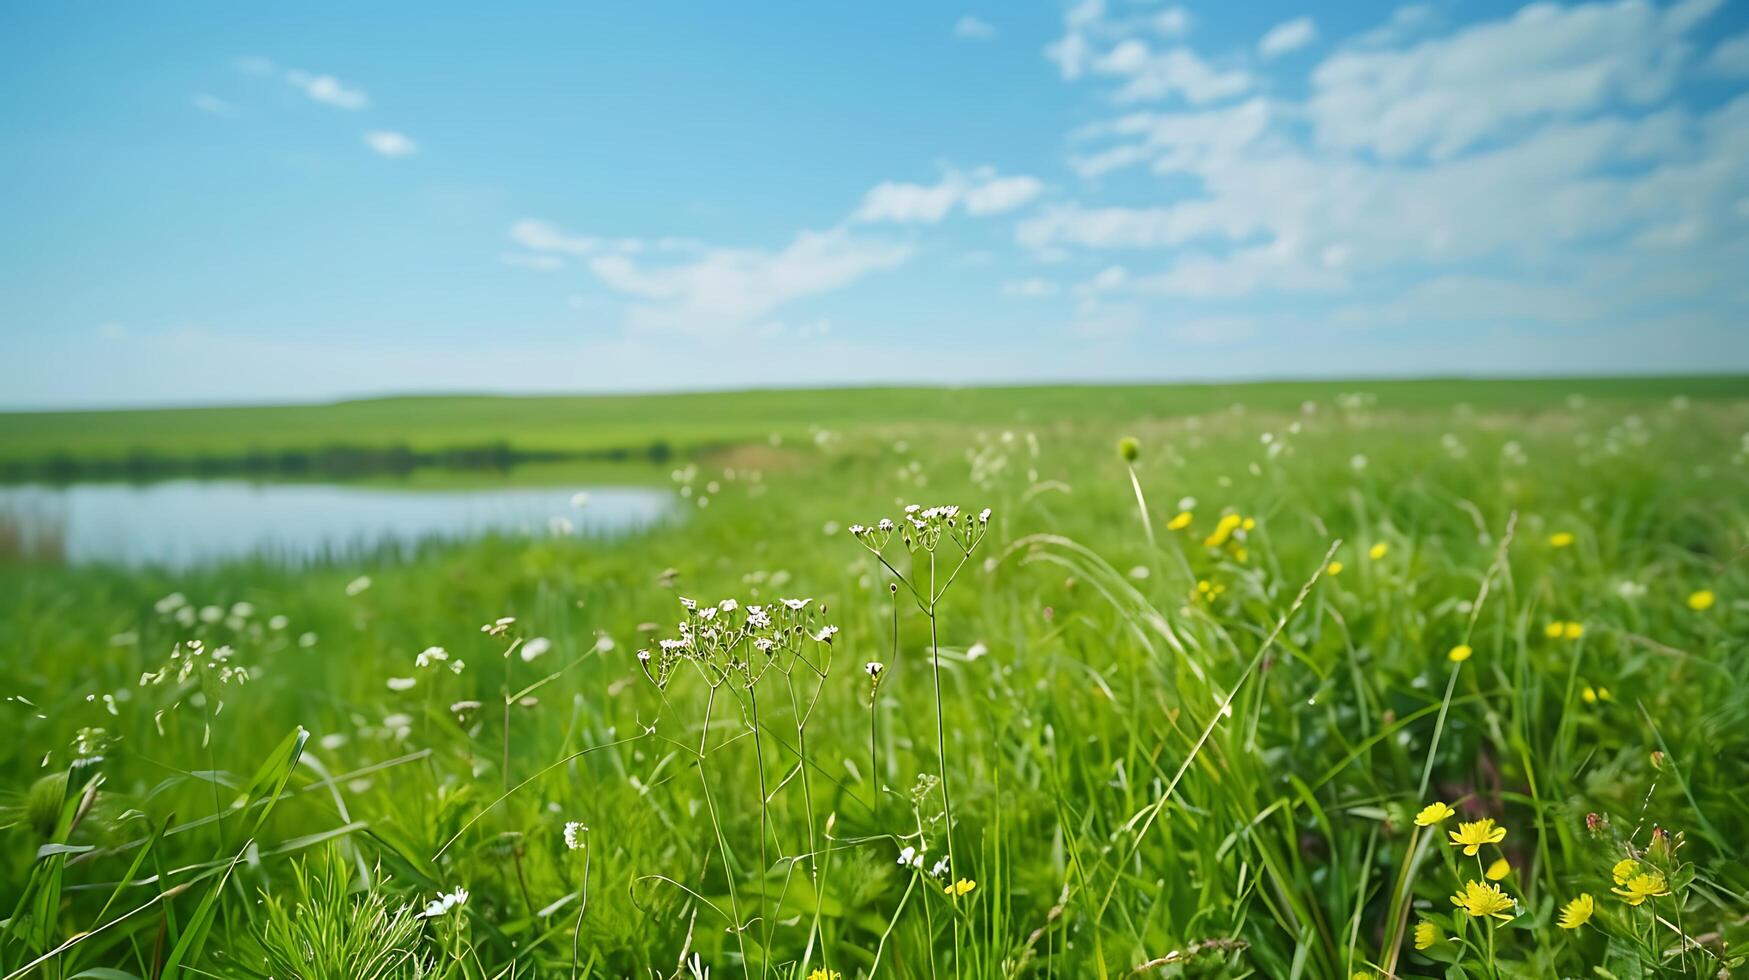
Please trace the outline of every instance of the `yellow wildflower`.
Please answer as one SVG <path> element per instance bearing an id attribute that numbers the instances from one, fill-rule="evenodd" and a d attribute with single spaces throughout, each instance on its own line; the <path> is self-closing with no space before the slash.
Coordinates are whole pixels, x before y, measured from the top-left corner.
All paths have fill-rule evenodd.
<path id="1" fill-rule="evenodd" d="M 1448 659 L 1454 663 L 1462 663 L 1471 657 L 1473 653 L 1472 647 L 1467 644 L 1459 644 L 1451 649 L 1448 654 Z"/>
<path id="2" fill-rule="evenodd" d="M 1581 927 L 1589 921 L 1594 911 L 1594 898 L 1588 893 L 1582 893 L 1563 906 L 1557 923 L 1560 928 L 1572 930 Z"/>
<path id="3" fill-rule="evenodd" d="M 1691 610 L 1699 612 L 1708 610 L 1713 606 L 1716 600 L 1715 594 L 1709 590 L 1699 590 L 1691 594 L 1686 601 Z"/>
<path id="4" fill-rule="evenodd" d="M 1466 856 L 1475 856 L 1482 845 L 1499 843 L 1506 835 L 1506 829 L 1495 825 L 1494 819 L 1484 818 L 1478 821 L 1460 823 L 1458 830 L 1449 833 L 1452 846 L 1462 846 Z"/>
<path id="5" fill-rule="evenodd" d="M 1614 865 L 1612 872 L 1612 877 L 1616 885 L 1622 885 L 1639 873 L 1640 865 L 1636 859 L 1626 858 Z"/>
<path id="6" fill-rule="evenodd" d="M 1613 700 L 1613 696 L 1607 687 L 1594 688 L 1587 684 L 1581 692 L 1582 699 L 1588 704 L 1595 704 L 1601 702 L 1608 702 Z"/>
<path id="7" fill-rule="evenodd" d="M 1426 950 L 1441 941 L 1442 937 L 1439 927 L 1434 922 L 1423 920 L 1417 924 L 1414 930 L 1414 945 L 1417 950 Z"/>
<path id="8" fill-rule="evenodd" d="M 1381 559 L 1387 554 L 1389 549 L 1387 543 L 1381 542 L 1372 546 L 1369 550 L 1369 557 L 1375 560 Z"/>
<path id="9" fill-rule="evenodd" d="M 945 893 L 955 898 L 963 896 L 971 892 L 976 886 L 976 882 L 969 879 L 962 878 L 953 883 L 946 885 L 944 889 Z"/>
<path id="10" fill-rule="evenodd" d="M 1560 621 L 1551 621 L 1545 628 L 1545 634 L 1548 638 L 1557 639 L 1561 637 L 1564 631 L 1564 623 Z"/>
<path id="11" fill-rule="evenodd" d="M 1572 532 L 1562 531 L 1552 534 L 1548 539 L 1549 545 L 1554 548 L 1564 548 L 1574 544 L 1575 536 Z"/>
<path id="12" fill-rule="evenodd" d="M 1504 858 L 1498 858 L 1486 868 L 1485 877 L 1491 881 L 1499 881 L 1507 877 L 1511 871 L 1511 864 Z"/>
<path id="13" fill-rule="evenodd" d="M 1628 905 L 1639 906 L 1649 898 L 1668 895 L 1669 891 L 1666 880 L 1662 874 L 1654 872 L 1636 874 L 1624 883 L 1624 887 L 1612 889 L 1617 895 L 1622 896 Z"/>
<path id="14" fill-rule="evenodd" d="M 1192 512 L 1188 511 L 1181 511 L 1168 522 L 1166 526 L 1170 530 L 1174 531 L 1181 530 L 1189 526 L 1193 518 Z"/>
<path id="15" fill-rule="evenodd" d="M 1342 571 L 1344 566 L 1342 562 L 1332 560 L 1326 567 L 1326 573 L 1333 577 L 1339 575 Z"/>
<path id="16" fill-rule="evenodd" d="M 1563 633 L 1564 638 L 1571 640 L 1576 640 L 1583 636 L 1585 628 L 1582 624 L 1575 622 L 1568 622 L 1564 624 Z"/>
<path id="17" fill-rule="evenodd" d="M 1229 540 L 1233 532 L 1239 528 L 1243 520 L 1239 514 L 1229 513 L 1222 516 L 1215 529 L 1204 541 L 1204 547 L 1214 548 L 1222 546 Z"/>
<path id="18" fill-rule="evenodd" d="M 843 974 L 838 971 L 829 970 L 825 968 L 818 968 L 808 974 L 807 980 L 842 980 Z"/>
<path id="19" fill-rule="evenodd" d="M 1247 561 L 1248 555 L 1247 549 L 1241 546 L 1232 548 L 1233 557 L 1238 561 L 1242 563 Z"/>
<path id="20" fill-rule="evenodd" d="M 1454 815 L 1455 811 L 1449 806 L 1443 802 L 1435 802 L 1423 808 L 1415 818 L 1415 824 L 1424 827 L 1437 825 Z"/>
<path id="21" fill-rule="evenodd" d="M 1506 921 L 1511 921 L 1514 902 L 1496 885 L 1472 881 L 1467 881 L 1463 890 L 1451 897 L 1452 904 L 1473 917 L 1478 918 L 1491 916 Z"/>
<path id="22" fill-rule="evenodd" d="M 1255 519 L 1247 517 L 1243 519 L 1241 525 L 1242 529 L 1249 531 L 1254 529 L 1256 525 Z"/>

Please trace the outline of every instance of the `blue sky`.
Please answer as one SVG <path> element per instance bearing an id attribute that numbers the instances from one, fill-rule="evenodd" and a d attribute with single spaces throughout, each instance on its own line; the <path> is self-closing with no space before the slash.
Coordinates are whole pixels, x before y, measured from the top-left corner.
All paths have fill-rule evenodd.
<path id="1" fill-rule="evenodd" d="M 1550 4 L 1019 3 L 452 5 L 69 4 L 25 1 L 0 8 L 0 407 L 287 401 L 428 390 L 591 391 L 860 383 L 1749 370 L 1749 5 L 1740 0 Z"/>

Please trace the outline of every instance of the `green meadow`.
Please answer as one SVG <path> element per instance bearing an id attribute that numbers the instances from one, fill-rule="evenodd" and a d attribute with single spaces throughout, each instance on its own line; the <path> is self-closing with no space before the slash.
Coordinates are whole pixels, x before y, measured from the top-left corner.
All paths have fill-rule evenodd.
<path id="1" fill-rule="evenodd" d="M 17 480 L 122 470 L 130 457 L 173 472 L 337 447 L 429 455 L 492 445 L 511 470 L 413 467 L 416 486 L 585 479 L 669 486 L 675 505 L 653 529 L 620 538 L 528 533 L 371 551 L 297 567 L 257 558 L 178 570 L 0 558 L 0 979 L 206 977 L 1116 978 L 1121 977 L 1718 977 L 1744 974 L 1749 916 L 1749 377 L 963 389 L 884 388 L 576 398 L 396 398 L 321 406 L 0 415 L 0 461 Z"/>

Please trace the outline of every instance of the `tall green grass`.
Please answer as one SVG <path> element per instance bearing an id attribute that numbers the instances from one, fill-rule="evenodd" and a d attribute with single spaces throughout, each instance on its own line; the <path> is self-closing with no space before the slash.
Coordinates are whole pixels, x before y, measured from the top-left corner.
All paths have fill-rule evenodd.
<path id="1" fill-rule="evenodd" d="M 1368 397 L 1316 393 L 1273 408 L 1216 403 L 1183 418 L 1119 404 L 1035 414 L 1029 424 L 893 419 L 819 431 L 777 470 L 721 462 L 676 470 L 688 518 L 620 543 L 507 537 L 295 572 L 258 561 L 183 573 L 33 566 L 0 572 L 9 799 L 0 844 L 0 976 L 267 975 L 797 977 L 1353 976 L 1712 976 L 1737 967 L 1745 932 L 1749 578 L 1740 559 L 1749 537 L 1749 401 L 1544 396 L 1531 408 L 1474 391 L 1367 386 Z M 747 646 L 661 665 L 659 639 L 678 637 L 682 597 L 747 606 L 811 596 L 797 659 L 770 668 Z M 849 533 L 913 502 L 993 509 L 989 531 L 945 594 L 929 586 L 928 554 L 891 540 L 878 557 Z M 1460 822 L 1488 818 L 1508 831 L 1478 857 L 1506 859 L 1510 921 L 1473 919 L 1449 899 L 1486 867 L 1444 842 Z M 1670 894 L 1629 906 L 1610 872 L 1629 855 L 1662 874 Z M 1558 910 L 1583 892 L 1595 898 L 1589 923 L 1562 930 Z M 1414 815 L 1437 799 L 1458 812 L 1440 827 L 1417 828 Z M 1423 922 L 1442 938 L 1422 951 L 1411 940 Z M 1582 623 L 1582 636 L 1547 636 L 1549 623 Z M 178 591 L 191 614 L 154 605 Z M 182 673 L 192 639 L 208 654 Z"/>

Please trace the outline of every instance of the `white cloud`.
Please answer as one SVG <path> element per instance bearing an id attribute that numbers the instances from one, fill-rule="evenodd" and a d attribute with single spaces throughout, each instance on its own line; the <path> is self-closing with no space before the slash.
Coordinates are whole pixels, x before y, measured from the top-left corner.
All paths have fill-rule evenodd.
<path id="1" fill-rule="evenodd" d="M 1706 63 L 1707 70 L 1712 74 L 1733 78 L 1749 77 L 1749 31 L 1720 41 L 1713 50 Z"/>
<path id="2" fill-rule="evenodd" d="M 988 167 L 969 172 L 949 171 L 937 184 L 929 185 L 901 182 L 885 182 L 869 190 L 852 216 L 853 221 L 869 223 L 884 222 L 918 224 L 933 224 L 942 220 L 957 206 L 971 216 L 986 216 L 1008 212 L 1029 202 L 1042 192 L 1044 183 L 1030 176 L 1001 176 Z"/>
<path id="3" fill-rule="evenodd" d="M 509 233 L 511 239 L 525 248 L 539 252 L 557 252 L 575 255 L 592 255 L 604 248 L 602 240 L 597 237 L 567 233 L 549 222 L 525 217 L 514 223 Z"/>
<path id="4" fill-rule="evenodd" d="M 1090 71 L 1122 82 L 1112 95 L 1119 102 L 1151 101 L 1177 95 L 1198 106 L 1242 95 L 1256 85 L 1256 80 L 1241 68 L 1218 68 L 1185 45 L 1156 50 L 1147 39 L 1154 34 L 1170 39 L 1181 37 L 1190 31 L 1191 17 L 1183 8 L 1174 7 L 1150 16 L 1110 16 L 1102 0 L 1082 0 L 1064 12 L 1063 35 L 1045 48 L 1046 57 L 1057 65 L 1064 80 L 1077 80 Z"/>
<path id="5" fill-rule="evenodd" d="M 956 38 L 976 40 L 983 40 L 993 38 L 996 33 L 995 27 L 986 21 L 971 15 L 964 15 L 956 22 L 953 29 L 953 34 Z"/>
<path id="6" fill-rule="evenodd" d="M 872 273 L 897 266 L 911 257 L 911 246 L 854 237 L 842 230 L 823 232 L 803 231 L 783 250 L 711 248 L 693 261 L 662 265 L 643 264 L 623 254 L 599 255 L 588 262 L 591 270 L 606 287 L 636 300 L 627 321 L 634 329 L 691 334 L 734 333 L 760 321 L 789 301 L 837 290 Z"/>
<path id="7" fill-rule="evenodd" d="M 1255 81 L 1250 74 L 1240 69 L 1219 70 L 1188 48 L 1181 46 L 1161 51 L 1154 51 L 1145 40 L 1131 38 L 1121 42 L 1090 64 L 1096 73 L 1123 79 L 1123 83 L 1113 95 L 1120 102 L 1160 100 L 1176 94 L 1197 106 L 1242 95 L 1253 87 Z"/>
<path id="8" fill-rule="evenodd" d="M 951 179 L 935 185 L 923 185 L 901 182 L 884 182 L 868 191 L 862 203 L 853 216 L 855 220 L 866 222 L 937 223 L 960 201 L 964 189 L 960 182 Z"/>
<path id="9" fill-rule="evenodd" d="M 1024 205 L 1039 195 L 1043 189 L 1043 183 L 1037 179 L 1029 176 L 996 177 L 967 189 L 964 195 L 964 206 L 967 213 L 974 216 L 984 216 L 1004 213 Z"/>
<path id="10" fill-rule="evenodd" d="M 1118 144 L 1096 153 L 1070 157 L 1070 165 L 1083 176 L 1096 177 L 1114 169 L 1148 162 L 1156 172 L 1197 172 L 1212 169 L 1259 144 L 1281 112 L 1262 96 L 1241 103 L 1216 109 L 1178 113 L 1135 113 L 1080 129 L 1073 137 L 1080 144 L 1107 138 L 1116 138 Z"/>
<path id="11" fill-rule="evenodd" d="M 191 98 L 191 104 L 200 111 L 219 116 L 228 116 L 234 114 L 235 108 L 231 103 L 207 93 L 196 93 Z"/>
<path id="12" fill-rule="evenodd" d="M 1163 36 L 1172 38 L 1181 37 L 1189 33 L 1193 23 L 1192 15 L 1182 6 L 1173 6 L 1162 11 L 1153 18 L 1153 29 Z"/>
<path id="13" fill-rule="evenodd" d="M 1065 11 L 1064 20 L 1065 33 L 1061 38 L 1046 47 L 1045 51 L 1047 58 L 1057 64 L 1064 80 L 1074 80 L 1081 76 L 1092 53 L 1092 45 L 1087 35 L 1099 27 L 1105 13 L 1104 0 L 1078 0 Z"/>
<path id="14" fill-rule="evenodd" d="M 1276 25 L 1261 38 L 1258 45 L 1259 54 L 1267 60 L 1301 49 L 1314 42 L 1318 37 L 1318 31 L 1312 18 L 1303 16 Z"/>
<path id="15" fill-rule="evenodd" d="M 312 100 L 328 105 L 349 110 L 361 110 L 369 105 L 369 98 L 362 90 L 348 87 L 332 75 L 316 74 L 294 69 L 285 73 L 286 81 L 305 92 Z"/>
<path id="16" fill-rule="evenodd" d="M 371 131 L 364 134 L 364 142 L 377 154 L 390 158 L 398 158 L 412 155 L 417 152 L 417 144 L 404 134 L 393 131 Z"/>
<path id="17" fill-rule="evenodd" d="M 1312 73 L 1313 95 L 1308 106 L 1320 143 L 1341 149 L 1370 151 L 1392 160 L 1422 155 L 1445 160 L 1484 142 L 1508 136 L 1515 126 L 1555 118 L 1576 118 L 1618 101 L 1644 106 L 1668 96 L 1690 52 L 1685 32 L 1708 14 L 1715 0 L 1693 0 L 1666 9 L 1631 0 L 1564 7 L 1542 2 L 1526 6 L 1508 19 L 1475 23 L 1445 37 L 1394 50 L 1347 50 L 1328 59 Z"/>
<path id="18" fill-rule="evenodd" d="M 1002 295 L 1035 298 L 1055 296 L 1060 290 L 1058 284 L 1049 280 L 1034 277 L 1004 282 L 1001 288 Z"/>
<path id="19" fill-rule="evenodd" d="M 1313 303 L 1376 293 L 1464 268 L 1503 264 L 1524 284 L 1560 278 L 1577 283 L 1580 271 L 1633 256 L 1643 269 L 1663 268 L 1666 278 L 1687 275 L 1689 297 L 1716 295 L 1726 277 L 1722 247 L 1749 237 L 1737 208 L 1749 198 L 1749 94 L 1701 115 L 1672 102 L 1674 77 L 1697 60 L 1688 31 L 1705 21 L 1715 0 L 1692 0 L 1659 9 L 1637 2 L 1530 8 L 1506 19 L 1476 23 L 1393 50 L 1344 49 L 1316 68 L 1307 103 L 1260 97 L 1199 111 L 1136 112 L 1088 125 L 1071 134 L 1071 166 L 1086 178 L 1138 166 L 1173 179 L 1148 201 L 1116 203 L 1061 202 L 1018 223 L 1015 239 L 1043 258 L 1149 249 L 1162 256 L 1151 271 L 1141 262 L 1113 296 L 1165 296 L 1216 310 L 1269 293 L 1305 293 Z M 1431 30 L 1431 16 L 1416 9 L 1393 17 L 1389 30 L 1398 38 Z M 1555 304 L 1527 289 L 1501 295 L 1534 314 Z M 1616 276 L 1648 290 L 1649 274 L 1628 264 Z M 1430 291 L 1405 293 L 1402 302 L 1418 307 L 1443 301 Z"/>

